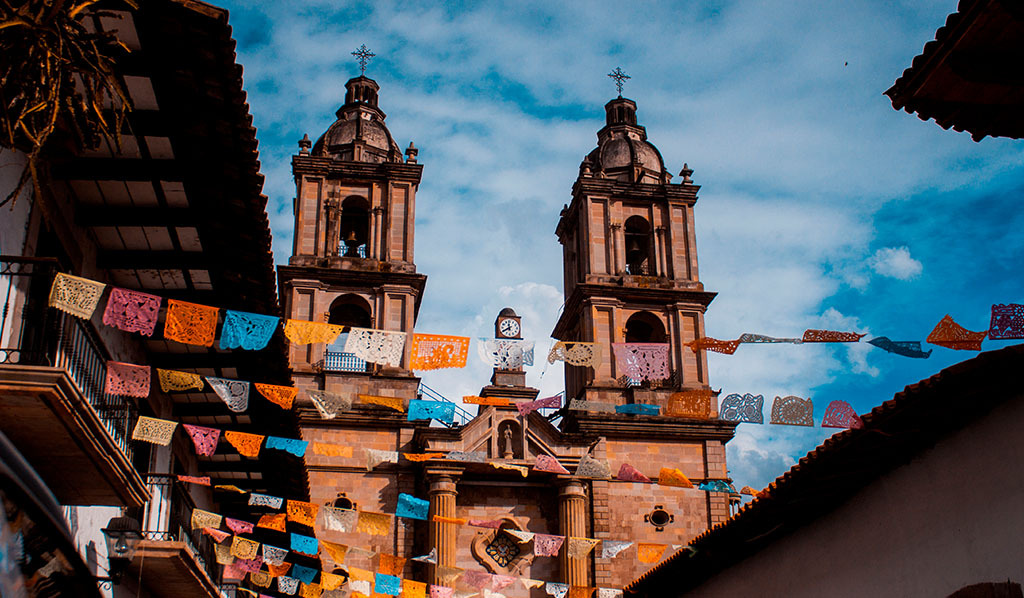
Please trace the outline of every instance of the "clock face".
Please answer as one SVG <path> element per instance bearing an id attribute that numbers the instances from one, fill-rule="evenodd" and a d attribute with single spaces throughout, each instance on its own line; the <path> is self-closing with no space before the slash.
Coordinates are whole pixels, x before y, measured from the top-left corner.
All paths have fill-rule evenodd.
<path id="1" fill-rule="evenodd" d="M 520 329 L 519 323 L 513 319 L 504 319 L 499 324 L 499 331 L 503 337 L 513 337 L 518 336 Z"/>

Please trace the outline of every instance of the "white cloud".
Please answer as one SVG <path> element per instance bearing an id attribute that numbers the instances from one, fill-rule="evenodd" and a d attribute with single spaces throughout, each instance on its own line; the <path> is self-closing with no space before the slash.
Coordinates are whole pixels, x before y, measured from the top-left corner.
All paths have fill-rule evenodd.
<path id="1" fill-rule="evenodd" d="M 870 268 L 880 275 L 895 278 L 901 280 L 911 280 L 918 277 L 923 269 L 921 262 L 911 257 L 910 251 L 907 246 L 884 248 L 877 250 L 868 261 Z"/>

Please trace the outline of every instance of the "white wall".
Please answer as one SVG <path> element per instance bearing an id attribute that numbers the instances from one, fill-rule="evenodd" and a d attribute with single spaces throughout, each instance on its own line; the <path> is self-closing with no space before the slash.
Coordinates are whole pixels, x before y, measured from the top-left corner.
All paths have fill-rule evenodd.
<path id="1" fill-rule="evenodd" d="M 986 416 L 874 482 L 838 509 L 722 572 L 686 595 L 703 597 L 776 596 L 799 598 L 885 596 L 942 598 L 969 584 L 989 582 L 1024 582 L 1024 397 L 1019 394 Z"/>

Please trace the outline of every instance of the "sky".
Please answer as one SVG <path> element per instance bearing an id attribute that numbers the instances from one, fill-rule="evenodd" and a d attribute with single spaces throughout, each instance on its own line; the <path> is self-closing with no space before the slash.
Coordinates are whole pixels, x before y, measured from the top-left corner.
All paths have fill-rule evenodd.
<path id="1" fill-rule="evenodd" d="M 1024 303 L 1022 214 L 1015 201 L 1024 188 L 1024 142 L 990 138 L 979 141 L 894 109 L 883 94 L 956 8 L 957 1 L 643 2 L 442 2 L 226 1 L 258 138 L 277 264 L 291 254 L 294 186 L 289 164 L 304 133 L 315 139 L 327 129 L 344 97 L 344 82 L 360 73 L 351 52 L 363 44 L 377 54 L 365 73 L 380 83 L 379 105 L 400 148 L 414 141 L 425 171 L 417 196 L 415 266 L 429 277 L 416 331 L 491 338 L 497 311 L 510 305 L 523 317 L 524 337 L 537 341 L 538 365 L 528 370 L 528 382 L 546 397 L 563 389 L 562 368 L 543 365 L 562 300 L 561 248 L 553 231 L 584 156 L 596 146 L 596 133 L 604 124 L 603 105 L 617 94 L 607 73 L 620 66 L 630 77 L 622 94 L 638 102 L 638 118 L 674 176 L 688 163 L 701 189 L 695 211 L 700 276 L 707 290 L 719 293 L 706 314 L 706 333 L 727 340 L 746 332 L 799 337 L 806 328 L 826 328 L 921 342 L 946 313 L 970 330 L 987 330 L 992 303 Z M 708 354 L 711 385 L 726 394 L 763 394 L 767 412 L 774 396 L 812 397 L 818 422 L 829 402 L 844 399 L 862 414 L 902 389 L 974 354 L 937 347 L 927 360 L 891 355 L 863 342 L 849 345 L 743 345 L 733 356 Z M 763 487 L 836 430 L 742 423 L 726 451 L 735 484 Z M 491 369 L 473 357 L 465 369 L 422 373 L 423 383 L 455 401 L 487 384 Z M 1002 347 L 1008 341 L 985 341 L 985 350 Z"/>

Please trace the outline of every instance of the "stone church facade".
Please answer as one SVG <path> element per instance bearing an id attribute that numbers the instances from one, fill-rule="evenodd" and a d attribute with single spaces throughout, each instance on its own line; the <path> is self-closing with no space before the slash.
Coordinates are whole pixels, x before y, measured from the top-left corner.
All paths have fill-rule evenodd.
<path id="1" fill-rule="evenodd" d="M 653 416 L 564 409 L 553 415 L 519 415 L 514 403 L 538 398 L 520 370 L 495 370 L 479 396 L 507 398 L 512 406 L 483 406 L 465 425 L 431 426 L 379 405 L 357 403 L 332 419 L 323 419 L 302 392 L 298 403 L 302 439 L 352 447 L 351 455 L 305 457 L 313 503 L 393 514 L 400 492 L 428 499 L 432 516 L 503 521 L 501 530 L 395 518 L 387 535 L 328 532 L 321 538 L 409 559 L 437 550 L 438 565 L 586 586 L 621 587 L 652 566 L 638 562 L 635 547 L 610 560 L 600 557 L 600 547 L 584 559 L 536 557 L 530 543 L 520 544 L 502 529 L 592 538 L 679 545 L 729 517 L 729 495 L 675 487 L 576 478 L 566 475 L 498 469 L 491 462 L 530 467 L 540 455 L 553 456 L 571 472 L 585 455 L 608 461 L 614 474 L 626 462 L 655 480 L 661 467 L 679 468 L 694 482 L 727 479 L 724 447 L 736 425 L 711 418 Z M 673 183 L 660 155 L 636 121 L 636 103 L 620 97 L 606 104 L 606 125 L 598 133 L 598 146 L 583 160 L 571 197 L 556 227 L 563 248 L 566 307 L 552 335 L 558 340 L 600 343 L 605 358 L 597 369 L 566 365 L 566 400 L 621 405 L 640 403 L 668 407 L 673 393 L 709 388 L 705 355 L 684 345 L 703 334 L 703 313 L 715 294 L 704 291 L 698 277 L 693 218 L 697 189 L 685 167 L 680 183 Z M 416 192 L 423 171 L 412 143 L 403 153 L 385 125 L 376 82 L 363 76 L 351 79 L 337 120 L 315 143 L 305 137 L 292 161 L 296 185 L 294 247 L 288 265 L 278 267 L 280 299 L 288 318 L 412 333 L 426 281 L 414 262 Z M 364 364 L 336 346 L 292 345 L 289 358 L 299 389 L 397 398 L 407 405 L 420 391 L 419 380 L 410 368 L 410 342 L 399 367 Z M 669 343 L 671 376 L 665 381 L 634 381 L 616 368 L 611 344 L 627 342 Z M 441 460 L 389 462 L 367 469 L 366 449 L 409 453 L 483 451 L 488 463 Z M 400 576 L 437 583 L 436 566 L 407 560 Z M 376 570 L 377 560 L 351 554 L 343 565 Z M 515 584 L 501 591 L 508 596 L 545 595 Z M 503 319 L 518 319 L 512 309 L 499 313 L 495 330 Z"/>

